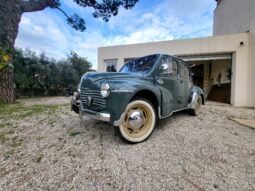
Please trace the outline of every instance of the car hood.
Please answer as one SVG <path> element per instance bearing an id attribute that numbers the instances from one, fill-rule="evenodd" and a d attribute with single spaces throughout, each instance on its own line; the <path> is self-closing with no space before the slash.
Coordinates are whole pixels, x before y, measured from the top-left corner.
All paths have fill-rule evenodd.
<path id="1" fill-rule="evenodd" d="M 84 87 L 90 88 L 96 81 L 101 80 L 123 79 L 132 78 L 139 78 L 144 76 L 144 74 L 142 73 L 129 73 L 111 72 L 91 72 L 84 74 L 81 80 L 81 86 Z"/>
<path id="2" fill-rule="evenodd" d="M 112 72 L 104 72 L 96 73 L 98 72 L 95 72 L 91 73 L 86 73 L 82 78 L 83 80 L 88 79 L 92 81 L 93 82 L 98 81 L 96 80 L 106 79 L 123 78 L 132 78 L 143 77 L 143 74 L 141 73 L 128 73 Z"/>

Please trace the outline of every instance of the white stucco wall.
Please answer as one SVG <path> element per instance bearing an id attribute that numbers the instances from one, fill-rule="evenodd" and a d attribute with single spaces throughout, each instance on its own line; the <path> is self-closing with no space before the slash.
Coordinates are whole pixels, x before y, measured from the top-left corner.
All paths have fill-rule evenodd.
<path id="1" fill-rule="evenodd" d="M 125 58 L 140 57 L 150 54 L 159 53 L 164 53 L 172 55 L 197 55 L 206 54 L 229 53 L 233 53 L 232 76 L 231 103 L 236 106 L 250 106 L 253 101 L 248 94 L 251 88 L 255 88 L 248 82 L 249 77 L 247 75 L 249 69 L 248 60 L 248 44 L 249 46 L 248 39 L 249 36 L 247 33 L 240 34 L 209 37 L 203 38 L 180 40 L 145 43 L 115 46 L 101 47 L 98 50 L 98 71 L 105 71 L 104 59 L 118 59 L 117 69 L 119 69 L 123 66 Z M 244 42 L 243 46 L 240 45 L 240 42 Z"/>
<path id="2" fill-rule="evenodd" d="M 247 72 L 247 85 L 251 88 L 247 91 L 247 95 L 249 102 L 248 104 L 255 107 L 255 84 L 254 86 L 255 78 L 255 39 L 255 0 L 222 0 L 218 7 L 214 10 L 214 35 L 224 35 L 229 34 L 242 33 L 247 32 L 249 35 L 249 44 L 248 42 L 249 51 L 248 56 L 249 68 Z"/>
<path id="3" fill-rule="evenodd" d="M 233 34 L 242 33 L 253 30 L 255 25 L 255 0 L 222 0 L 221 2 L 215 10 L 214 13 L 214 23 L 213 32 L 214 36 L 219 35 Z"/>

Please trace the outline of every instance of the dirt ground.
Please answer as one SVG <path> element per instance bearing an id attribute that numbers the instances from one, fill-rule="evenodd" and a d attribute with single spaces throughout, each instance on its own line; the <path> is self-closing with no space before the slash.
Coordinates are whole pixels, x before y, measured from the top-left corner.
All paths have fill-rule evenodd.
<path id="1" fill-rule="evenodd" d="M 130 145 L 121 142 L 115 134 L 112 125 L 84 117 L 82 123 L 76 114 L 70 111 L 68 98 L 60 97 L 50 98 L 30 99 L 18 100 L 18 103 L 7 106 L 0 105 L 0 190 L 140 190 L 196 190 L 200 191 L 207 190 L 233 190 L 244 191 L 255 190 L 255 130 L 230 120 L 233 117 L 255 119 L 255 109 L 235 108 L 226 105 L 220 105 L 213 103 L 203 106 L 201 115 L 193 117 L 184 112 L 178 113 L 169 118 L 160 121 L 152 136 L 147 141 L 140 144 Z"/>

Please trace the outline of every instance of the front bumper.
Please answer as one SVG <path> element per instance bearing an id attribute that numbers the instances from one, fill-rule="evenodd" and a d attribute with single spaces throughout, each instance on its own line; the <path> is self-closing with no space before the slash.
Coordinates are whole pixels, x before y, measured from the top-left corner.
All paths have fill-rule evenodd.
<path id="1" fill-rule="evenodd" d="M 111 117 L 109 113 L 105 113 L 92 111 L 91 110 L 83 109 L 82 111 L 84 112 L 82 113 L 88 116 L 96 119 L 102 121 L 110 122 L 110 119 Z"/>
<path id="2" fill-rule="evenodd" d="M 109 113 L 98 112 L 82 108 L 82 105 L 81 105 L 79 100 L 77 100 L 74 98 L 72 98 L 71 101 L 71 110 L 80 115 L 81 117 L 84 114 L 88 116 L 96 119 L 102 121 L 110 122 L 111 116 Z"/>
<path id="3" fill-rule="evenodd" d="M 80 102 L 79 100 L 75 99 L 75 97 L 72 97 L 71 100 L 71 111 L 73 111 L 78 114 L 79 114 Z"/>

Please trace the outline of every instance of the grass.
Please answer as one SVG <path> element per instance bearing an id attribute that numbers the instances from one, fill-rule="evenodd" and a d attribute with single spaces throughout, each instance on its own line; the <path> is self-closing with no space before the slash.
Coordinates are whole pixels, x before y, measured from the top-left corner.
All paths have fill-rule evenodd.
<path id="1" fill-rule="evenodd" d="M 40 163 L 43 158 L 43 155 L 41 153 L 35 160 L 36 163 Z"/>
<path id="2" fill-rule="evenodd" d="M 12 150 L 5 152 L 3 155 L 5 159 L 8 159 L 15 153 L 13 149 Z"/>
<path id="3" fill-rule="evenodd" d="M 6 123 L 0 123 L 0 129 L 11 127 L 12 127 L 12 124 L 8 122 Z"/>
<path id="4" fill-rule="evenodd" d="M 39 136 L 35 138 L 37 139 L 36 140 L 40 141 L 41 140 L 47 138 L 44 136 Z"/>
<path id="5" fill-rule="evenodd" d="M 21 145 L 23 141 L 22 139 L 21 139 L 16 136 L 12 138 L 11 141 L 12 141 L 10 145 L 11 147 L 15 148 L 21 146 Z"/>
<path id="6" fill-rule="evenodd" d="M 72 137 L 74 137 L 80 134 L 80 132 L 78 131 L 71 131 L 73 130 L 69 131 L 68 130 L 67 134 Z"/>
<path id="7" fill-rule="evenodd" d="M 17 102 L 16 103 L 10 104 L 4 104 L 0 103 L 0 117 L 5 118 L 24 118 L 28 117 L 42 113 L 46 112 L 50 115 L 54 115 L 57 111 L 58 110 L 62 108 L 67 106 L 67 104 L 55 104 L 39 105 L 25 106 L 24 104 Z M 2 126 L 1 124 L 0 128 Z"/>
<path id="8" fill-rule="evenodd" d="M 13 136 L 18 126 L 17 124 L 12 124 L 11 120 L 23 119 L 29 117 L 40 114 L 45 113 L 49 116 L 51 116 L 58 112 L 58 110 L 63 109 L 61 108 L 69 106 L 69 104 L 54 104 L 40 105 L 36 105 L 28 106 L 20 102 L 16 102 L 11 104 L 5 104 L 1 102 L 0 103 L 0 143 L 2 144 L 8 141 L 8 145 L 9 145 L 14 148 L 17 147 L 21 146 L 22 142 L 22 139 L 20 139 L 16 136 Z"/>
<path id="9" fill-rule="evenodd" d="M 11 136 L 15 133 L 14 129 L 10 129 L 12 128 L 8 129 L 4 129 L 6 130 L 0 132 L 0 143 L 3 144 L 8 141 L 8 145 L 9 145 L 14 148 L 21 146 L 23 140 L 21 139 L 17 136 Z"/>
<path id="10" fill-rule="evenodd" d="M 7 130 L 0 132 L 0 143 L 2 144 L 6 142 L 6 141 L 10 139 L 9 136 L 10 135 L 14 134 L 14 130 L 12 129 L 7 129 Z"/>

